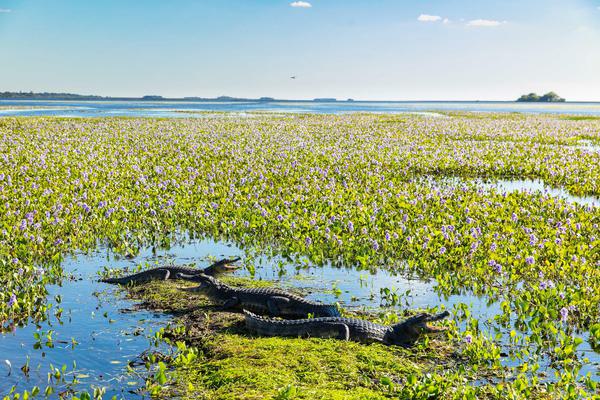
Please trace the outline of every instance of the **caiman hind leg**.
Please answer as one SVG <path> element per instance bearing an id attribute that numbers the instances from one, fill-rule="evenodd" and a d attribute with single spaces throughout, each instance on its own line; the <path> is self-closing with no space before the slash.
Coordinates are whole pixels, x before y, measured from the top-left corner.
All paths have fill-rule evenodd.
<path id="1" fill-rule="evenodd" d="M 280 296 L 273 296 L 269 297 L 266 303 L 268 310 L 268 312 L 271 317 L 275 317 L 282 316 L 283 312 L 283 309 L 288 308 L 286 307 L 290 301 L 288 298 Z"/>

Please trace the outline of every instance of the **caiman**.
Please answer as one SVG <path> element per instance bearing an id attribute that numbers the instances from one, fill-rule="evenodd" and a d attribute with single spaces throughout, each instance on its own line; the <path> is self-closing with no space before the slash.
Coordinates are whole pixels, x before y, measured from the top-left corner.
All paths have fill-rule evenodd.
<path id="1" fill-rule="evenodd" d="M 206 296 L 212 301 L 219 304 L 224 310 L 233 308 L 251 310 L 252 312 L 285 318 L 305 318 L 310 314 L 316 317 L 331 317 L 340 316 L 339 311 L 335 305 L 323 304 L 308 300 L 296 295 L 274 288 L 239 288 L 230 286 L 211 276 L 202 274 L 191 276 L 179 274 L 182 278 L 200 283 L 197 287 L 182 289 L 184 290 L 202 294 Z"/>
<path id="2" fill-rule="evenodd" d="M 230 264 L 240 260 L 240 257 L 233 259 L 223 259 L 212 264 L 204 269 L 200 269 L 186 266 L 163 266 L 150 269 L 134 274 L 117 278 L 110 278 L 102 279 L 101 282 L 115 284 L 127 285 L 128 284 L 134 285 L 156 280 L 177 279 L 175 278 L 186 279 L 182 277 L 185 276 L 192 277 L 201 274 L 210 275 L 214 275 L 225 272 L 231 271 L 238 268 Z M 179 274 L 183 275 L 180 278 Z"/>
<path id="3" fill-rule="evenodd" d="M 442 332 L 444 328 L 428 326 L 427 323 L 440 320 L 448 316 L 450 312 L 446 311 L 433 315 L 423 313 L 413 316 L 398 324 L 387 326 L 360 319 L 352 318 L 333 317 L 290 320 L 279 320 L 258 316 L 247 310 L 244 310 L 246 327 L 252 333 L 265 336 L 309 337 L 324 338 L 332 338 L 355 341 L 363 343 L 379 342 L 388 345 L 395 345 L 408 346 L 415 342 L 421 335 Z"/>

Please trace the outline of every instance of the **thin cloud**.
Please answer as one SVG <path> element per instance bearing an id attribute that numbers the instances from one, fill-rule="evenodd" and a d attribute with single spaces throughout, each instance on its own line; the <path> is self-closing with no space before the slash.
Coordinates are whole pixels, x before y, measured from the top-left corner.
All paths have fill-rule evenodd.
<path id="1" fill-rule="evenodd" d="M 506 23 L 506 21 L 502 21 L 483 19 L 474 19 L 476 20 L 472 20 L 468 21 L 467 26 L 476 27 L 496 27 Z"/>
<path id="2" fill-rule="evenodd" d="M 308 2 L 304 1 L 295 1 L 291 3 L 290 4 L 291 7 L 300 8 L 311 8 L 312 6 L 312 4 Z"/>
<path id="3" fill-rule="evenodd" d="M 420 22 L 436 22 L 442 20 L 442 18 L 441 16 L 425 14 L 422 14 L 416 19 Z"/>
<path id="4" fill-rule="evenodd" d="M 9 13 L 13 11 L 10 9 L 0 8 L 0 13 Z"/>

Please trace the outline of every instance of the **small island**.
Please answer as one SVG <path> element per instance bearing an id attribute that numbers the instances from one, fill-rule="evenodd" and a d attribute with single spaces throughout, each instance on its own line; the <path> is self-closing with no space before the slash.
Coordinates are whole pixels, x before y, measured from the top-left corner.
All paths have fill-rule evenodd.
<path id="1" fill-rule="evenodd" d="M 560 97 L 554 92 L 549 92 L 541 96 L 537 95 L 537 94 L 533 92 L 522 96 L 515 101 L 520 102 L 565 102 L 565 99 Z"/>

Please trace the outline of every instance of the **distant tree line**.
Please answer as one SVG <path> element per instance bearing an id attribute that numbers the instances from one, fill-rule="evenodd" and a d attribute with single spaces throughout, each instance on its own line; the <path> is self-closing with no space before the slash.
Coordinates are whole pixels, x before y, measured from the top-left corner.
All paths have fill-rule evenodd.
<path id="1" fill-rule="evenodd" d="M 53 93 L 45 92 L 41 93 L 27 92 L 0 92 L 0 98 L 3 99 L 52 99 L 67 100 L 98 99 L 102 99 L 102 96 L 87 95 L 83 95 L 67 93 Z"/>
<path id="2" fill-rule="evenodd" d="M 215 98 L 192 97 L 176 98 L 165 98 L 159 95 L 148 95 L 141 97 L 116 97 L 92 95 L 84 95 L 68 93 L 58 93 L 44 92 L 40 93 L 30 92 L 6 92 L 0 92 L 0 99 L 7 100 L 106 100 L 159 101 L 163 100 L 176 101 L 258 101 L 266 102 L 276 100 L 271 97 L 262 97 L 258 99 L 243 98 L 239 98 L 227 96 L 222 96 Z"/>
<path id="3" fill-rule="evenodd" d="M 523 95 L 516 101 L 520 102 L 562 102 L 566 101 L 554 92 L 549 92 L 541 96 L 540 96 L 535 93 L 531 93 Z"/>

